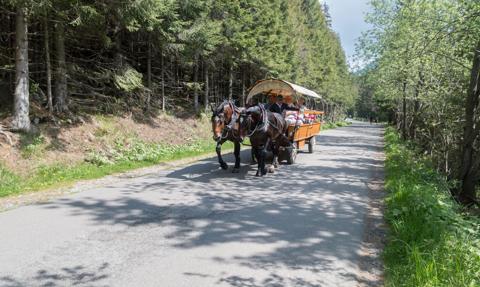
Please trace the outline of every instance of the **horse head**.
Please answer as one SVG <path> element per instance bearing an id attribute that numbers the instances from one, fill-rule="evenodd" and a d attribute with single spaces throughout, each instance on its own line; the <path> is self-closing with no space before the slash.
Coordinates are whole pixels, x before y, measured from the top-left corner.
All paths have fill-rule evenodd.
<path id="1" fill-rule="evenodd" d="M 234 105 L 230 101 L 225 101 L 215 108 L 214 109 L 212 105 L 212 115 L 211 119 L 212 125 L 213 139 L 216 141 L 220 140 L 223 136 L 225 129 L 229 128 L 235 111 Z"/>
<path id="2" fill-rule="evenodd" d="M 246 109 L 241 112 L 239 118 L 239 125 L 240 135 L 243 139 L 245 137 L 254 130 L 257 125 L 262 121 L 263 112 L 261 107 L 257 105 L 258 106 L 253 106 Z"/>

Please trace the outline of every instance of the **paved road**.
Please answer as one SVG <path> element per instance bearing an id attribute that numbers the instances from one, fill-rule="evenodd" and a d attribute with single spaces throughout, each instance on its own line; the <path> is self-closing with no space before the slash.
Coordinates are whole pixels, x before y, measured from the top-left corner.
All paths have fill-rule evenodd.
<path id="1" fill-rule="evenodd" d="M 159 170 L 134 178 L 123 176 L 105 186 L 55 199 L 47 203 L 26 206 L 0 213 L 0 286 L 207 286 L 308 286 L 357 286 L 361 279 L 361 247 L 365 232 L 365 222 L 369 199 L 368 183 L 381 165 L 381 128 L 357 123 L 349 127 L 324 132 L 318 138 L 315 153 L 300 153 L 294 166 L 282 165 L 276 174 L 260 178 L 254 177 L 255 169 L 243 164 L 239 174 L 232 174 L 218 169 L 216 162 L 212 158 L 172 170 Z M 242 159 L 249 160 L 246 152 Z"/>

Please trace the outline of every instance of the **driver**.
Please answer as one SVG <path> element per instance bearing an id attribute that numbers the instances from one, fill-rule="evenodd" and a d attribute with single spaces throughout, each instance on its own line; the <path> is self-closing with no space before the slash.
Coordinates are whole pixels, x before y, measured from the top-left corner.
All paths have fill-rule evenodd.
<path id="1" fill-rule="evenodd" d="M 277 97 L 277 99 L 276 103 L 271 105 L 269 109 L 272 113 L 273 112 L 281 114 L 286 110 L 293 110 L 298 111 L 298 108 L 291 106 L 283 102 L 283 95 L 282 97 L 281 95 Z"/>

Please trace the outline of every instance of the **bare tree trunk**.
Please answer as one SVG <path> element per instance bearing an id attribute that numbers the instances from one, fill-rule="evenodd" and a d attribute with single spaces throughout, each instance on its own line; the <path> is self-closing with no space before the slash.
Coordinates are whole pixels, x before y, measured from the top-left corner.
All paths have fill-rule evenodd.
<path id="1" fill-rule="evenodd" d="M 165 112 L 166 104 L 165 105 L 166 100 L 165 95 L 165 85 L 164 72 L 165 70 L 164 63 L 163 46 L 161 49 L 161 87 L 162 106 L 162 111 Z"/>
<path id="2" fill-rule="evenodd" d="M 423 77 L 423 73 L 422 70 L 417 74 L 419 74 L 419 78 L 416 85 L 414 98 L 413 109 L 412 121 L 410 127 L 410 138 L 412 139 L 416 139 L 417 137 L 417 122 L 419 117 L 420 105 L 419 97 L 420 91 L 423 86 L 424 81 Z M 423 65 L 422 68 L 423 70 Z"/>
<path id="3" fill-rule="evenodd" d="M 55 110 L 60 113 L 68 111 L 67 98 L 67 76 L 65 54 L 65 35 L 64 26 L 62 22 L 57 22 L 55 26 L 56 26 L 55 40 L 56 54 L 57 65 L 56 69 L 55 82 Z"/>
<path id="4" fill-rule="evenodd" d="M 26 8 L 22 7 L 18 7 L 16 13 L 16 52 L 15 59 L 16 75 L 14 99 L 14 118 L 12 124 L 12 129 L 26 132 L 30 131 L 29 106 L 29 78 L 28 55 L 28 26 L 27 21 Z"/>
<path id="5" fill-rule="evenodd" d="M 122 28 L 120 22 L 120 18 L 118 10 L 118 8 L 114 9 L 114 26 L 114 45 L 115 49 L 114 54 L 114 63 L 117 68 L 119 68 L 123 66 L 122 46 L 122 40 L 121 36 Z"/>
<path id="6" fill-rule="evenodd" d="M 469 88 L 465 104 L 465 121 L 461 160 L 462 164 L 458 179 L 461 183 L 458 195 L 460 201 L 465 204 L 469 204 L 476 201 L 476 192 L 475 188 L 478 170 L 473 158 L 478 157 L 479 156 L 475 154 L 474 145 L 478 137 L 479 130 L 479 126 L 477 122 L 478 110 L 480 91 L 480 44 L 478 42 L 474 55 Z"/>
<path id="7" fill-rule="evenodd" d="M 229 67 L 229 77 L 228 96 L 228 100 L 232 100 L 233 96 L 233 71 L 232 64 L 230 64 Z"/>
<path id="8" fill-rule="evenodd" d="M 194 107 L 195 113 L 198 113 L 199 109 L 199 101 L 197 83 L 198 85 L 198 79 L 199 61 L 199 57 L 196 53 L 194 63 L 194 73 L 193 77 L 194 87 Z"/>
<path id="9" fill-rule="evenodd" d="M 208 63 L 205 63 L 204 71 L 205 81 L 205 89 L 204 100 L 204 104 L 205 112 L 209 111 L 208 110 L 209 98 L 209 71 Z"/>
<path id="10" fill-rule="evenodd" d="M 217 96 L 218 86 L 217 82 L 215 82 L 215 72 L 213 72 L 212 75 L 212 87 L 213 101 L 215 105 L 218 104 Z"/>
<path id="11" fill-rule="evenodd" d="M 246 105 L 246 95 L 245 78 L 245 72 L 243 68 L 242 70 L 242 106 L 245 107 Z"/>
<path id="12" fill-rule="evenodd" d="M 149 34 L 148 37 L 147 59 L 147 86 L 149 90 L 147 95 L 146 104 L 146 109 L 150 111 L 150 105 L 152 90 L 152 58 L 151 39 L 151 34 Z"/>
<path id="13" fill-rule="evenodd" d="M 45 52 L 46 72 L 47 82 L 46 80 L 47 94 L 47 101 L 48 109 L 50 114 L 53 114 L 53 109 L 52 88 L 52 79 L 51 62 L 50 55 L 49 38 L 49 34 L 48 15 L 45 15 L 44 22 L 44 38 Z"/>
<path id="14" fill-rule="evenodd" d="M 407 110 L 406 93 L 406 89 L 407 85 L 406 80 L 403 84 L 402 93 L 403 91 L 402 106 L 402 112 L 403 110 L 402 119 L 402 126 L 401 124 L 402 130 L 402 137 L 405 141 L 407 138 Z"/>
<path id="15" fill-rule="evenodd" d="M 336 122 L 336 113 L 335 115 L 336 110 L 336 106 L 334 103 L 332 106 L 332 122 L 336 123 L 334 122 Z"/>

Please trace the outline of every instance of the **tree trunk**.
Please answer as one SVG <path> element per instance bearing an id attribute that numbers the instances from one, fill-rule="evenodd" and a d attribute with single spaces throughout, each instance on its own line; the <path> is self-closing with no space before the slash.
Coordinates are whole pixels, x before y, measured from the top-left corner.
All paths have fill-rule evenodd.
<path id="1" fill-rule="evenodd" d="M 46 74 L 47 80 L 46 78 L 47 96 L 47 103 L 48 109 L 50 114 L 53 114 L 53 109 L 52 88 L 52 79 L 51 62 L 50 55 L 49 38 L 49 34 L 48 15 L 45 15 L 44 22 L 44 38 L 46 70 Z"/>
<path id="2" fill-rule="evenodd" d="M 114 54 L 114 63 L 117 68 L 119 68 L 123 66 L 122 44 L 122 40 L 121 36 L 122 28 L 120 22 L 120 16 L 117 7 L 115 10 L 114 8 L 114 45 L 115 49 Z"/>
<path id="3" fill-rule="evenodd" d="M 204 73 L 205 79 L 205 89 L 204 100 L 204 104 L 205 112 L 208 112 L 209 96 L 209 74 L 208 69 L 209 71 L 208 64 L 209 63 L 205 63 Z"/>
<path id="4" fill-rule="evenodd" d="M 55 39 L 56 57 L 57 63 L 55 79 L 55 110 L 59 113 L 68 111 L 67 98 L 67 76 L 65 56 L 65 35 L 64 26 L 62 22 L 57 22 L 55 26 L 56 28 Z"/>
<path id="5" fill-rule="evenodd" d="M 233 96 L 233 71 L 232 64 L 230 64 L 229 69 L 229 77 L 228 96 L 228 100 L 232 100 Z"/>
<path id="6" fill-rule="evenodd" d="M 476 201 L 476 192 L 475 188 L 478 170 L 474 162 L 474 158 L 479 155 L 475 155 L 474 145 L 478 137 L 479 127 L 477 120 L 480 91 L 480 44 L 478 42 L 474 55 L 469 88 L 465 104 L 465 121 L 461 160 L 462 164 L 458 179 L 461 184 L 458 193 L 458 197 L 461 202 L 465 204 L 469 204 Z"/>
<path id="7" fill-rule="evenodd" d="M 336 110 L 336 106 L 334 103 L 332 106 L 332 122 L 336 123 L 334 122 L 336 122 L 336 113 L 335 115 Z"/>
<path id="8" fill-rule="evenodd" d="M 198 82 L 198 77 L 199 63 L 199 59 L 198 55 L 195 55 L 194 66 L 194 73 L 193 77 L 194 87 L 194 107 L 195 113 L 198 113 L 199 111 L 199 107 L 198 90 L 197 86 Z"/>
<path id="9" fill-rule="evenodd" d="M 246 95 L 245 78 L 245 72 L 243 68 L 242 70 L 242 106 L 245 107 L 246 105 Z"/>
<path id="10" fill-rule="evenodd" d="M 402 112 L 403 110 L 402 119 L 402 137 L 405 141 L 407 138 L 407 108 L 406 89 L 407 85 L 406 80 L 403 84 L 402 93 L 403 91 L 402 106 Z"/>
<path id="11" fill-rule="evenodd" d="M 26 8 L 22 7 L 18 7 L 16 13 L 16 46 L 15 48 L 16 52 L 15 59 L 16 75 L 14 99 L 14 116 L 12 124 L 12 129 L 26 132 L 30 131 L 29 106 L 29 78 L 28 55 L 28 33 Z"/>
<path id="12" fill-rule="evenodd" d="M 166 100 L 165 95 L 165 84 L 164 73 L 165 69 L 164 67 L 164 63 L 163 46 L 161 49 L 161 56 L 160 54 L 161 60 L 161 88 L 162 106 L 162 111 L 165 112 L 166 104 L 165 105 Z"/>
<path id="13" fill-rule="evenodd" d="M 146 103 L 146 107 L 147 111 L 150 110 L 150 105 L 152 90 L 152 58 L 151 39 L 151 34 L 149 34 L 148 37 L 147 59 L 147 86 L 149 90 L 147 96 Z"/>

